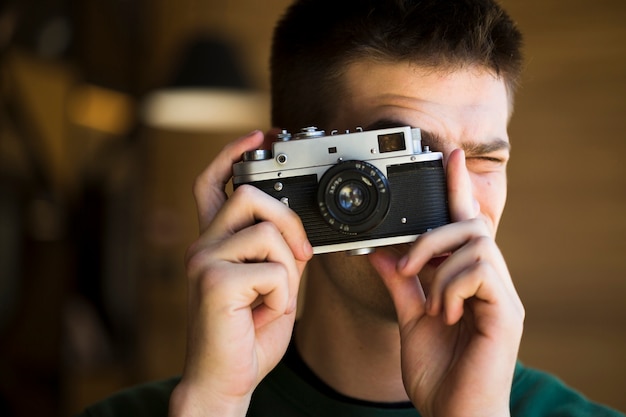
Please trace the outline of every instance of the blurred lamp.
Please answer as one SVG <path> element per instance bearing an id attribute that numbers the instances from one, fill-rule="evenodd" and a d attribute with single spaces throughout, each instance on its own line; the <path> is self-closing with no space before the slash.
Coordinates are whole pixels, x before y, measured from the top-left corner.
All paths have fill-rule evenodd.
<path id="1" fill-rule="evenodd" d="M 256 129 L 266 127 L 269 121 L 269 95 L 252 89 L 244 76 L 231 46 L 221 39 L 203 36 L 194 39 L 184 51 L 172 81 L 168 87 L 151 92 L 143 103 L 142 115 L 145 124 L 156 129 L 216 132 L 226 132 Z"/>

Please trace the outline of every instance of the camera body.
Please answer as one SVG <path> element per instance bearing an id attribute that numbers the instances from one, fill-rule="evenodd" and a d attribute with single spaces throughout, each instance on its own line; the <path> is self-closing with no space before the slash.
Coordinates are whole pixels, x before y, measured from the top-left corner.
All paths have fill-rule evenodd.
<path id="1" fill-rule="evenodd" d="M 299 215 L 315 254 L 344 251 L 354 254 L 370 253 L 375 247 L 412 242 L 420 234 L 450 222 L 447 198 L 447 190 L 442 153 L 422 149 L 420 129 L 406 126 L 368 131 L 359 130 L 340 134 L 333 132 L 329 135 L 313 127 L 305 128 L 295 135 L 283 131 L 272 145 L 272 150 L 258 150 L 244 153 L 242 161 L 233 165 L 233 184 L 235 188 L 243 184 L 251 184 L 287 205 Z"/>

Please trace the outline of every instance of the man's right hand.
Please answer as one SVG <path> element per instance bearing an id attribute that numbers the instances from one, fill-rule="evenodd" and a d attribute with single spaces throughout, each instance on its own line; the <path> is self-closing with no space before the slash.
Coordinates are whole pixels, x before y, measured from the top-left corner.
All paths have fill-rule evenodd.
<path id="1" fill-rule="evenodd" d="M 194 188 L 199 218 L 200 236 L 189 248 L 186 260 L 188 279 L 188 345 L 183 375 L 170 400 L 170 415 L 194 415 L 245 416 L 252 392 L 263 378 L 275 367 L 286 351 L 294 325 L 297 295 L 301 276 L 306 263 L 312 257 L 312 250 L 299 217 L 286 206 L 253 186 L 243 185 L 237 188 L 229 199 L 224 188 L 232 175 L 232 164 L 238 161 L 244 152 L 260 147 L 264 137 L 261 132 L 254 132 L 227 145 L 197 179 Z"/>

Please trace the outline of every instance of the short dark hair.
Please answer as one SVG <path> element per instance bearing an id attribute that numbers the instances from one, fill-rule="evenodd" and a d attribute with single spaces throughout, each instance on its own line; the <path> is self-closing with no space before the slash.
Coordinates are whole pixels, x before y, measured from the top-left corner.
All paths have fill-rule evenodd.
<path id="1" fill-rule="evenodd" d="M 349 63 L 364 59 L 377 60 L 383 62 L 407 62 L 426 67 L 454 69 L 469 65 L 478 65 L 488 69 L 505 81 L 511 100 L 521 73 L 523 60 L 521 51 L 522 35 L 512 20 L 495 0 L 296 0 L 287 10 L 275 29 L 270 64 L 271 70 L 272 122 L 274 126 L 295 130 L 310 125 L 326 128 L 333 115 L 333 103 L 341 99 L 341 75 Z"/>

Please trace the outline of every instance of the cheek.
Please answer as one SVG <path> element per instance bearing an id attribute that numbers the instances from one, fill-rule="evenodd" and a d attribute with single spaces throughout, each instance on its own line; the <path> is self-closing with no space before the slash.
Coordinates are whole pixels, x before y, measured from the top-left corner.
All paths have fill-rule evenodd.
<path id="1" fill-rule="evenodd" d="M 494 234 L 498 226 L 506 202 L 507 190 L 507 186 L 506 175 L 502 173 L 492 173 L 488 174 L 471 174 L 474 197 L 480 205 L 480 209 L 482 216 L 489 220 L 490 226 L 492 226 Z"/>

